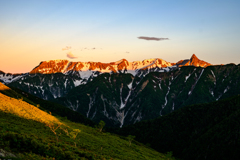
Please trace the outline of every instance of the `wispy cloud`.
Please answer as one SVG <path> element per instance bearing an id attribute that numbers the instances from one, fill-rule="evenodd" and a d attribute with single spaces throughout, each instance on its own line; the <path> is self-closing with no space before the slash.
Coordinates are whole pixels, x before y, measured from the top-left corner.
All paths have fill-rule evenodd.
<path id="1" fill-rule="evenodd" d="M 73 52 L 68 52 L 67 55 L 68 58 L 73 59 L 78 58 L 71 53 Z"/>
<path id="2" fill-rule="evenodd" d="M 84 47 L 86 48 L 81 48 L 81 51 L 86 50 L 102 50 L 102 48 L 98 48 L 94 47 L 90 48 Z"/>
<path id="3" fill-rule="evenodd" d="M 64 48 L 62 48 L 63 51 L 68 50 L 72 49 L 71 48 L 71 46 L 67 46 Z"/>
<path id="4" fill-rule="evenodd" d="M 138 37 L 138 39 L 151 40 L 160 41 L 165 40 L 169 40 L 169 38 L 162 38 L 150 37 L 140 36 L 142 37 Z"/>

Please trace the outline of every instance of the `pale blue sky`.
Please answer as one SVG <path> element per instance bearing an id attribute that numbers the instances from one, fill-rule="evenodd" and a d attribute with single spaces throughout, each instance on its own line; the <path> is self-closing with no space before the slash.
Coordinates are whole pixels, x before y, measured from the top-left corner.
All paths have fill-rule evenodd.
<path id="1" fill-rule="evenodd" d="M 54 59 L 67 59 L 74 61 L 93 61 L 110 62 L 125 58 L 129 61 L 133 61 L 154 58 L 161 58 L 169 62 L 177 62 L 178 60 L 190 58 L 193 52 L 201 59 L 213 64 L 240 63 L 240 47 L 239 43 L 240 29 L 240 0 L 200 0 L 196 1 L 190 0 L 126 0 L 119 1 L 107 0 L 75 0 L 70 1 L 62 0 L 0 0 L 0 49 L 1 47 L 0 70 L 7 72 L 28 72 L 42 61 Z M 169 38 L 169 40 L 157 41 L 149 41 L 136 38 L 140 36 L 163 38 Z M 69 59 L 67 56 L 68 51 L 78 58 L 74 59 Z M 71 49 L 62 51 L 67 46 L 71 46 Z"/>

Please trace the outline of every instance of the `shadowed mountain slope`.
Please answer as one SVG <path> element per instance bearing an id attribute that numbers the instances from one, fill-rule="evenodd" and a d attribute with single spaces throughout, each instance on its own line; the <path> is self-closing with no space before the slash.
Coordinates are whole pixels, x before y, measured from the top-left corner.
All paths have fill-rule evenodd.
<path id="1" fill-rule="evenodd" d="M 185 159 L 239 159 L 240 157 L 240 111 L 240 96 L 236 96 L 231 98 L 226 99 L 215 102 L 204 104 L 193 105 L 182 108 L 172 113 L 154 120 L 144 121 L 128 126 L 124 127 L 121 129 L 114 129 L 111 131 L 123 135 L 129 135 L 127 134 L 135 135 L 137 140 L 143 143 L 148 144 L 153 148 L 161 152 L 173 151 L 173 155 L 180 158 Z"/>

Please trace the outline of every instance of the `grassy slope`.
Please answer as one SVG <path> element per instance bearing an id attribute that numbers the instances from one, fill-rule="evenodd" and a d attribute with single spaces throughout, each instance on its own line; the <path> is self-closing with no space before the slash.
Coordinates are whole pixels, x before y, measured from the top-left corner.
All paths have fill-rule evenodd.
<path id="1" fill-rule="evenodd" d="M 62 125 L 56 130 L 56 136 L 47 125 L 55 123 L 50 119 L 45 117 L 54 117 L 46 112 L 43 120 L 35 116 L 43 111 L 23 101 L 8 97 L 0 93 L 0 148 L 10 152 L 14 153 L 19 157 L 23 159 L 45 159 L 43 158 L 52 159 L 54 158 L 59 159 L 168 159 L 168 155 L 161 154 L 135 141 L 129 147 L 129 143 L 125 137 L 121 137 L 107 133 L 100 132 L 94 128 L 78 123 L 71 122 L 65 118 L 60 117 L 56 117 L 55 126 L 56 128 L 57 123 Z M 79 129 L 81 131 L 74 140 L 67 135 L 66 129 L 70 134 L 75 129 Z M 26 112 L 29 113 L 26 118 Z M 13 110 L 14 107 L 19 109 Z M 56 141 L 58 136 L 58 142 Z"/>
<path id="2" fill-rule="evenodd" d="M 10 97 L 18 99 L 21 99 L 26 102 L 35 106 L 39 105 L 40 106 L 39 108 L 43 110 L 52 112 L 53 115 L 58 115 L 62 117 L 65 117 L 70 120 L 74 122 L 80 122 L 86 124 L 84 125 L 94 126 L 95 124 L 94 122 L 89 119 L 88 119 L 81 114 L 77 112 L 75 112 L 68 108 L 59 104 L 45 100 L 42 99 L 32 95 L 19 89 L 15 88 L 10 88 L 0 83 L 0 93 L 1 93 Z"/>

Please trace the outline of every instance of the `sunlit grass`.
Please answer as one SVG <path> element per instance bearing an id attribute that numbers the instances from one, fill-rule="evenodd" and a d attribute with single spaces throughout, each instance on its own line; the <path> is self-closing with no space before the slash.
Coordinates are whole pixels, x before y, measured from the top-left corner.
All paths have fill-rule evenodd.
<path id="1" fill-rule="evenodd" d="M 61 124 L 61 122 L 55 117 L 50 114 L 43 111 L 38 108 L 23 101 L 19 99 L 11 98 L 0 93 L 0 110 L 4 111 L 4 112 L 13 114 L 26 119 L 29 119 L 41 122 L 42 123 L 48 124 L 50 123 Z"/>

